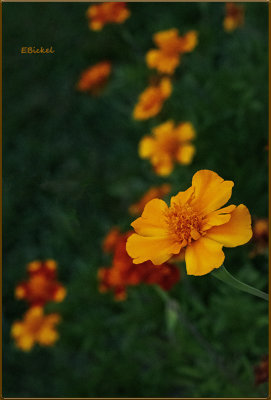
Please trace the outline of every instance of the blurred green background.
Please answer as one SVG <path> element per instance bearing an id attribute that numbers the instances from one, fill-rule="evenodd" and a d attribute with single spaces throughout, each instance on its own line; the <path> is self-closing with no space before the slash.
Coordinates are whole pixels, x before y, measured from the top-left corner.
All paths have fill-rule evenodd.
<path id="1" fill-rule="evenodd" d="M 3 3 L 3 373 L 3 395 L 7 397 L 267 397 L 267 384 L 255 386 L 253 368 L 268 351 L 268 307 L 265 301 L 227 287 L 210 275 L 195 277 L 187 276 L 182 264 L 182 279 L 169 294 L 179 301 L 188 321 L 177 325 L 173 334 L 168 335 L 164 304 L 152 286 L 139 286 L 128 289 L 128 300 L 117 303 L 110 294 L 99 294 L 97 287 L 97 271 L 100 266 L 110 265 L 110 259 L 102 254 L 101 241 L 113 224 L 127 229 L 132 220 L 127 210 L 151 185 L 172 182 L 174 194 L 190 186 L 193 174 L 200 169 L 212 169 L 225 178 L 235 182 L 231 204 L 247 204 L 253 217 L 266 217 L 268 212 L 268 153 L 265 148 L 268 141 L 268 38 L 268 3 L 245 3 L 245 25 L 231 34 L 225 33 L 222 27 L 225 3 L 130 3 L 131 16 L 123 25 L 108 25 L 100 32 L 89 31 L 85 14 L 88 3 Z M 62 304 L 50 304 L 46 310 L 59 310 L 63 320 L 60 326 L 60 338 L 53 348 L 36 347 L 29 353 L 24 353 L 16 348 L 10 336 L 11 325 L 27 308 L 26 303 L 14 300 L 14 286 L 26 276 L 25 264 L 35 259 L 53 258 L 59 262 L 59 280 L 67 287 L 68 295 Z M 174 27 L 182 33 L 193 28 L 199 32 L 199 44 L 193 52 L 185 55 L 173 78 L 173 93 L 157 117 L 144 122 L 132 121 L 132 111 L 139 95 L 154 72 L 147 69 L 144 58 L 146 51 L 153 47 L 152 33 Z M 189 167 L 177 166 L 168 180 L 155 176 L 148 161 L 140 160 L 137 153 L 138 142 L 151 128 L 170 118 L 178 122 L 191 120 L 197 131 L 195 159 Z M 248 257 L 253 245 L 249 243 L 239 248 L 227 249 L 225 265 L 234 276 L 262 290 L 268 291 L 268 261 L 266 256 Z M 82 70 L 104 59 L 113 61 L 113 73 L 103 93 L 97 98 L 77 92 L 74 87 Z M 22 46 L 55 47 L 54 55 L 20 55 Z"/>

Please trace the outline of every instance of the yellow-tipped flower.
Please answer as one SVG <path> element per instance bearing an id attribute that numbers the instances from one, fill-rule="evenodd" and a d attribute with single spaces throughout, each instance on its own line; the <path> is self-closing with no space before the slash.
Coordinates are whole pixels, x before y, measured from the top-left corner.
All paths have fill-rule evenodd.
<path id="1" fill-rule="evenodd" d="M 227 32 L 231 32 L 235 30 L 237 28 L 243 25 L 244 21 L 244 7 L 241 5 L 237 5 L 233 3 L 226 3 L 225 8 L 226 6 L 226 13 L 223 24 L 224 26 L 224 30 Z"/>
<path id="2" fill-rule="evenodd" d="M 195 147 L 191 143 L 195 136 L 195 131 L 191 123 L 187 122 L 178 124 L 176 127 L 171 119 L 170 120 L 154 128 L 152 132 L 154 134 L 143 137 L 139 145 L 139 154 L 141 158 L 149 159 L 156 173 L 163 176 L 169 175 L 173 170 L 175 162 L 185 165 L 190 164 L 195 152 Z"/>
<path id="3" fill-rule="evenodd" d="M 15 341 L 17 347 L 24 351 L 30 351 L 36 342 L 37 343 L 43 346 L 52 346 L 58 338 L 58 334 L 54 326 L 60 322 L 60 318 L 59 314 L 53 313 L 55 314 L 44 315 L 42 307 L 36 306 L 31 308 L 26 312 L 23 321 L 17 321 L 12 325 L 11 334 Z"/>
<path id="4" fill-rule="evenodd" d="M 163 31 L 156 33 L 153 37 L 153 39 L 158 48 L 159 49 L 152 49 L 147 53 L 146 58 L 147 65 L 151 68 L 156 68 L 159 72 L 169 74 L 173 74 L 176 68 L 180 63 L 181 58 L 181 54 L 192 51 L 197 44 L 198 40 L 196 31 L 191 31 L 187 32 L 184 36 L 179 36 L 177 29 L 171 29 L 169 30 Z"/>
<path id="5" fill-rule="evenodd" d="M 163 200 L 157 199 L 151 200 L 145 207 L 143 215 L 131 224 L 136 232 L 128 238 L 126 249 L 135 264 L 151 260 L 155 265 L 159 265 L 169 260 L 173 256 L 185 252 L 185 258 L 187 273 L 191 275 L 204 275 L 219 267 L 223 264 L 225 256 L 221 247 L 235 247 L 247 243 L 252 236 L 251 217 L 247 208 L 242 204 L 238 206 L 231 205 L 221 208 L 230 199 L 234 183 L 230 181 L 225 181 L 215 172 L 207 170 L 200 170 L 193 177 L 191 187 L 171 198 L 170 208 Z"/>
<path id="6" fill-rule="evenodd" d="M 139 120 L 145 120 L 150 118 L 158 114 L 161 110 L 165 100 L 171 95 L 172 89 L 171 81 L 167 78 L 163 78 L 158 85 L 152 85 L 143 91 L 139 97 L 139 100 L 137 104 L 134 109 L 133 115 L 134 119 Z"/>

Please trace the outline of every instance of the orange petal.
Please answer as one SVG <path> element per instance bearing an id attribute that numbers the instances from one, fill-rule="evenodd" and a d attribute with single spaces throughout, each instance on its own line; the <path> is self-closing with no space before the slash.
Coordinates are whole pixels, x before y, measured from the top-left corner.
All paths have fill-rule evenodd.
<path id="1" fill-rule="evenodd" d="M 152 129 L 152 131 L 156 139 L 167 139 L 169 132 L 171 132 L 173 129 L 174 128 L 174 124 L 173 120 L 169 120 L 159 125 Z"/>
<path id="2" fill-rule="evenodd" d="M 131 225 L 135 230 L 139 234 L 145 236 L 167 236 L 167 226 L 164 215 L 168 208 L 167 204 L 163 200 L 159 199 L 153 199 L 147 203 L 144 209 L 142 216 L 134 221 Z"/>
<path id="3" fill-rule="evenodd" d="M 205 215 L 220 208 L 222 206 L 230 199 L 232 192 L 232 188 L 235 184 L 231 181 L 224 181 L 219 175 L 212 171 L 208 170 L 199 170 L 193 177 L 192 181 L 192 185 L 195 190 L 195 199 L 193 203 L 199 210 L 203 215 Z"/>
<path id="4" fill-rule="evenodd" d="M 180 252 L 181 244 L 174 242 L 171 238 L 167 237 L 145 237 L 134 234 L 129 237 L 127 241 L 126 248 L 127 252 L 135 264 L 139 264 L 149 260 L 155 265 L 159 265 L 165 262 L 170 259 L 173 254 L 177 254 Z"/>
<path id="5" fill-rule="evenodd" d="M 196 134 L 195 135 L 195 130 L 192 124 L 188 122 L 187 122 L 179 124 L 176 128 L 176 132 L 178 136 L 178 138 L 182 141 L 189 141 L 195 138 Z"/>
<path id="6" fill-rule="evenodd" d="M 220 267 L 223 263 L 225 256 L 222 250 L 222 244 L 216 242 L 212 240 L 205 237 L 201 237 L 201 238 L 191 243 L 186 249 L 185 254 L 186 269 L 188 275 L 194 275 L 199 276 L 204 275 L 210 272 L 214 269 Z"/>
<path id="7" fill-rule="evenodd" d="M 153 153 L 155 146 L 155 140 L 149 136 L 146 136 L 142 138 L 139 144 L 139 156 L 144 159 L 150 157 Z"/>
<path id="8" fill-rule="evenodd" d="M 195 148 L 193 145 L 187 144 L 182 146 L 181 146 L 177 154 L 177 159 L 181 164 L 186 165 L 190 164 L 195 153 Z"/>
<path id="9" fill-rule="evenodd" d="M 186 190 L 187 191 L 179 192 L 175 197 L 174 195 L 171 199 L 171 206 L 176 203 L 182 205 L 183 205 L 188 202 L 189 198 L 190 199 L 194 192 L 194 189 L 191 185 L 191 187 Z"/>
<path id="10" fill-rule="evenodd" d="M 231 205 L 215 211 L 214 211 L 207 215 L 204 221 L 204 225 L 203 230 L 205 230 L 209 229 L 214 226 L 218 226 L 226 223 L 230 220 L 231 216 L 231 214 L 230 214 L 236 207 L 235 205 Z"/>
<path id="11" fill-rule="evenodd" d="M 231 219 L 226 224 L 214 227 L 207 231 L 207 237 L 216 241 L 227 247 L 235 247 L 246 243 L 250 240 L 252 236 L 251 221 L 251 217 L 247 207 L 241 204 L 231 213 Z"/>
<path id="12" fill-rule="evenodd" d="M 178 30 L 174 28 L 165 31 L 157 32 L 153 37 L 153 39 L 157 46 L 161 48 L 167 49 L 168 45 L 169 44 L 173 41 L 177 40 L 178 38 Z"/>

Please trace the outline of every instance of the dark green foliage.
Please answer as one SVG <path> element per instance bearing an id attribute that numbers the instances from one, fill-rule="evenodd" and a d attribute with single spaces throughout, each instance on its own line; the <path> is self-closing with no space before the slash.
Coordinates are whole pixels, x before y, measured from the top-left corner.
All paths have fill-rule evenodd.
<path id="1" fill-rule="evenodd" d="M 150 3 L 128 4 L 132 15 L 123 25 L 107 26 L 100 32 L 90 32 L 84 15 L 88 5 L 77 3 L 3 3 L 3 10 L 3 244 L 3 388 L 5 397 L 261 397 L 267 396 L 267 385 L 254 386 L 253 368 L 268 351 L 268 327 L 267 304 L 262 300 L 234 290 L 209 275 L 200 278 L 187 276 L 182 265 L 182 280 L 169 294 L 179 302 L 187 323 L 176 325 L 170 336 L 166 324 L 164 304 L 152 287 L 143 285 L 129 289 L 127 302 L 115 303 L 111 296 L 98 293 L 96 276 L 99 266 L 110 265 L 110 260 L 101 253 L 101 241 L 113 224 L 127 229 L 132 220 L 127 210 L 150 186 L 165 181 L 153 173 L 148 162 L 138 159 L 137 148 L 140 137 L 150 132 L 150 128 L 168 119 L 193 122 L 197 130 L 196 157 L 189 167 L 177 166 L 168 180 L 173 184 L 174 194 L 190 186 L 193 174 L 200 169 L 208 168 L 235 182 L 231 204 L 247 204 L 253 217 L 266 217 L 268 208 L 267 194 L 268 154 L 265 148 L 267 144 L 268 20 L 268 4 L 245 4 L 245 25 L 231 34 L 223 32 L 224 4 L 198 3 Z M 25 265 L 33 259 L 55 258 L 59 263 L 59 280 L 67 286 L 67 299 L 60 305 L 49 304 L 47 309 L 61 312 L 60 339 L 54 347 L 48 349 L 36 347 L 28 355 L 16 349 L 10 335 L 11 323 L 21 318 L 26 306 L 14 299 L 14 287 L 25 275 Z M 199 33 L 199 44 L 193 53 L 184 55 L 173 79 L 174 92 L 158 116 L 145 122 L 132 121 L 132 111 L 139 94 L 147 85 L 152 72 L 147 69 L 144 58 L 146 51 L 153 47 L 152 33 L 175 26 L 182 33 L 195 28 Z M 239 248 L 226 250 L 226 266 L 233 275 L 251 285 L 267 292 L 268 261 L 265 256 L 249 259 L 252 243 Z M 113 74 L 101 97 L 94 98 L 76 91 L 75 85 L 82 70 L 104 58 L 113 61 Z M 52 46 L 56 49 L 55 55 L 20 55 L 21 46 Z"/>

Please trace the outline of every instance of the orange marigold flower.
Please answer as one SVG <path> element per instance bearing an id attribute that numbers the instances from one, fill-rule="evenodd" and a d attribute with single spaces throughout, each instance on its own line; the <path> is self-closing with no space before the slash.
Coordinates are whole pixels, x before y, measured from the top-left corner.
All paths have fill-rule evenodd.
<path id="1" fill-rule="evenodd" d="M 128 232 L 119 236 L 118 241 L 115 247 L 112 265 L 110 268 L 100 268 L 98 272 L 99 285 L 99 289 L 101 293 L 111 290 L 113 291 L 115 300 L 125 300 L 127 296 L 126 289 L 127 286 L 133 286 L 141 283 L 156 284 L 165 290 L 170 290 L 175 283 L 179 281 L 180 277 L 179 269 L 175 266 L 165 262 L 163 265 L 156 267 L 149 261 L 136 265 L 133 262 L 127 253 L 126 248 L 126 243 L 127 239 L 133 232 Z"/>
<path id="2" fill-rule="evenodd" d="M 179 36 L 177 29 L 172 29 L 163 31 L 157 33 L 152 37 L 158 48 L 159 49 L 152 49 L 147 53 L 146 58 L 147 65 L 151 68 L 156 68 L 159 72 L 169 74 L 173 74 L 176 68 L 180 64 L 181 54 L 183 53 L 190 52 L 194 49 L 197 44 L 197 31 L 191 31 L 187 32 L 184 36 Z"/>
<path id="3" fill-rule="evenodd" d="M 138 202 L 130 206 L 129 209 L 130 214 L 134 215 L 142 213 L 146 204 L 151 200 L 157 198 L 162 198 L 168 194 L 171 190 L 171 185 L 167 184 L 164 184 L 158 187 L 151 187 L 143 196 Z"/>
<path id="4" fill-rule="evenodd" d="M 261 363 L 254 368 L 255 380 L 255 384 L 258 385 L 265 382 L 268 382 L 269 372 L 269 362 L 268 357 L 267 355 L 262 358 Z"/>
<path id="5" fill-rule="evenodd" d="M 117 227 L 113 227 L 108 233 L 104 239 L 102 244 L 103 250 L 106 253 L 113 253 L 118 242 L 122 235 L 119 228 Z"/>
<path id="6" fill-rule="evenodd" d="M 191 123 L 187 122 L 178 124 L 176 127 L 173 121 L 171 120 L 156 127 L 152 131 L 153 135 L 143 137 L 139 145 L 139 154 L 141 158 L 149 159 L 156 173 L 163 176 L 169 175 L 172 171 L 174 166 L 174 162 L 185 165 L 190 164 L 195 152 L 195 148 L 191 143 L 195 136 L 195 132 Z"/>
<path id="7" fill-rule="evenodd" d="M 106 24 L 111 23 L 117 23 L 119 24 L 124 22 L 130 15 L 130 11 L 128 10 L 125 2 L 107 2 L 97 5 L 91 5 L 88 9 L 86 13 L 88 20 L 90 29 L 97 31 L 101 30 Z"/>
<path id="8" fill-rule="evenodd" d="M 268 248 L 269 236 L 269 228 L 268 219 L 266 218 L 255 219 L 253 226 L 253 236 L 254 248 L 250 254 L 251 258 L 258 254 L 264 254 Z"/>
<path id="9" fill-rule="evenodd" d="M 139 97 L 139 100 L 137 104 L 134 109 L 133 115 L 134 119 L 139 120 L 145 120 L 150 118 L 156 115 L 161 111 L 164 101 L 171 95 L 172 89 L 171 81 L 167 78 L 163 78 L 158 85 L 152 85 L 143 91 Z"/>
<path id="10" fill-rule="evenodd" d="M 128 238 L 126 250 L 136 264 L 150 260 L 156 265 L 166 262 L 174 255 L 178 255 L 181 251 L 185 251 L 185 258 L 187 273 L 191 275 L 204 275 L 221 266 L 225 257 L 221 247 L 236 247 L 249 241 L 252 235 L 251 222 L 251 217 L 247 208 L 242 204 L 238 206 L 231 205 L 221 208 L 230 198 L 232 193 L 233 181 L 225 181 L 215 172 L 206 170 L 199 170 L 193 177 L 191 187 L 171 198 L 170 208 L 163 200 L 157 199 L 152 200 L 146 205 L 142 216 L 131 224 L 136 232 Z"/>
<path id="11" fill-rule="evenodd" d="M 26 312 L 24 317 L 22 321 L 16 321 L 12 326 L 11 330 L 11 334 L 15 341 L 17 347 L 24 351 L 30 351 L 36 342 L 44 346 L 49 346 L 53 345 L 58 338 L 58 334 L 55 329 L 55 325 L 60 322 L 60 317 L 57 313 L 46 315 L 44 315 L 42 307 L 36 306 L 31 308 Z"/>
<path id="12" fill-rule="evenodd" d="M 101 90 L 105 85 L 111 72 L 111 63 L 108 61 L 102 61 L 90 67 L 84 71 L 82 73 L 76 87 L 80 91 L 84 92 L 88 92 L 94 95 L 99 94 Z"/>
<path id="13" fill-rule="evenodd" d="M 65 298 L 66 294 L 66 290 L 56 279 L 56 269 L 57 265 L 54 260 L 47 260 L 43 262 L 41 261 L 34 261 L 28 264 L 28 272 L 29 276 L 28 280 L 21 283 L 16 286 L 15 291 L 15 297 L 18 299 L 24 299 L 33 306 L 35 305 L 42 306 L 49 301 L 53 301 L 60 302 Z"/>
<path id="14" fill-rule="evenodd" d="M 244 7 L 241 5 L 237 5 L 233 3 L 226 3 L 225 8 L 226 6 L 226 15 L 224 19 L 224 30 L 228 32 L 232 32 L 233 31 L 240 26 L 242 26 L 244 22 Z"/>

